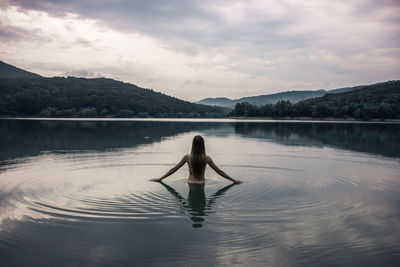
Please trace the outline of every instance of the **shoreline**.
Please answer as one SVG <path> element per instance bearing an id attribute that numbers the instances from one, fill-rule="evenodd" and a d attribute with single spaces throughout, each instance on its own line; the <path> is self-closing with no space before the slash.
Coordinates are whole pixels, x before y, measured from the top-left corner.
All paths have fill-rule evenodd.
<path id="1" fill-rule="evenodd" d="M 388 119 L 382 120 L 378 119 L 364 120 L 358 120 L 351 118 L 343 118 L 339 119 L 335 118 L 322 118 L 300 117 L 291 118 L 287 117 L 280 118 L 258 117 L 237 117 L 215 118 L 122 118 L 100 117 L 88 117 L 84 118 L 64 117 L 1 117 L 0 115 L 0 120 L 26 120 L 59 121 L 165 121 L 188 122 L 250 122 L 273 123 L 278 123 L 276 122 L 285 123 L 350 123 L 373 124 L 400 124 L 400 119 Z"/>
<path id="2" fill-rule="evenodd" d="M 323 118 L 301 117 L 281 117 L 277 118 L 267 117 L 230 117 L 228 118 L 244 120 L 250 119 L 251 120 L 255 119 L 259 120 L 278 121 L 300 121 L 321 122 L 354 122 L 369 123 L 367 122 L 376 123 L 400 123 L 400 119 L 383 119 L 385 120 L 377 119 L 373 119 L 365 120 L 350 118 L 337 118 L 331 117 Z"/>

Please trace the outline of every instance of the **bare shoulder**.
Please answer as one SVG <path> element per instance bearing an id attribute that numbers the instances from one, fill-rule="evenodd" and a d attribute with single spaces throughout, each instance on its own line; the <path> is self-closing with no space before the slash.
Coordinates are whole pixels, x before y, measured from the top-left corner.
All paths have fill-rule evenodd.
<path id="1" fill-rule="evenodd" d="M 212 162 L 212 160 L 210 156 L 208 155 L 206 155 L 206 162 L 208 163 Z"/>
<path id="2" fill-rule="evenodd" d="M 190 154 L 185 154 L 182 159 L 182 160 L 187 161 L 189 161 L 190 157 Z"/>

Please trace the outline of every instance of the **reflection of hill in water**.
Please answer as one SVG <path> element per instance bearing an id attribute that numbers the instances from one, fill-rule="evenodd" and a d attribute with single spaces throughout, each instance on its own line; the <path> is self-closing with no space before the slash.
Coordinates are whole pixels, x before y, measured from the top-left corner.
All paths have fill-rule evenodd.
<path id="1" fill-rule="evenodd" d="M 99 151 L 116 148 L 132 147 L 143 144 L 148 144 L 161 141 L 165 137 L 173 136 L 193 130 L 201 130 L 220 127 L 222 123 L 215 123 L 177 122 L 127 121 L 47 121 L 25 120 L 0 120 L 0 160 L 26 156 L 33 156 L 38 154 L 42 151 L 55 150 L 65 151 L 72 150 L 95 150 Z"/>
<path id="2" fill-rule="evenodd" d="M 400 157 L 400 124 L 366 124 L 332 123 L 254 123 L 240 122 L 234 123 L 212 122 L 143 121 L 52 121 L 18 120 L 0 120 L 0 160 L 20 157 L 37 155 L 42 151 L 57 150 L 61 151 L 78 150 L 93 150 L 100 151 L 117 148 L 134 147 L 143 144 L 149 144 L 160 141 L 165 137 L 175 136 L 182 133 L 193 131 L 199 131 L 212 136 L 225 136 L 234 133 L 252 138 L 258 138 L 287 145 L 318 146 L 326 145 L 348 150 L 378 154 L 391 157 Z"/>
<path id="3" fill-rule="evenodd" d="M 241 134 L 250 137 L 268 139 L 273 142 L 278 142 L 287 145 L 302 145 L 319 146 L 326 145 L 336 147 L 341 149 L 378 154 L 391 157 L 400 157 L 400 124 L 370 124 L 348 123 L 234 123 L 233 126 L 236 134 Z"/>

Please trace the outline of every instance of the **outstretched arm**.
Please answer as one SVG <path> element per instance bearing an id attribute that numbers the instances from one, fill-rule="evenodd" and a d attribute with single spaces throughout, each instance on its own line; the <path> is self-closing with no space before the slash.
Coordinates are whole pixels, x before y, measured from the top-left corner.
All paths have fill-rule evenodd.
<path id="1" fill-rule="evenodd" d="M 231 177 L 223 171 L 215 164 L 211 158 L 212 157 L 207 156 L 207 162 L 213 170 L 217 172 L 218 174 L 227 179 L 235 183 L 242 183 L 242 181 L 238 180 L 235 179 Z"/>
<path id="2" fill-rule="evenodd" d="M 174 173 L 185 164 L 188 160 L 188 155 L 185 155 L 177 165 L 172 168 L 165 174 L 159 178 L 153 179 L 150 180 L 152 181 L 160 181 Z"/>

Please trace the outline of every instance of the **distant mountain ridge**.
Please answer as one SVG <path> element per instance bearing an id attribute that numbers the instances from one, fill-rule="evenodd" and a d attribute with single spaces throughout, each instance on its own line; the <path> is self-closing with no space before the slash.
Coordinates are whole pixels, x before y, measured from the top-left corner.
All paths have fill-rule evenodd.
<path id="1" fill-rule="evenodd" d="M 239 98 L 233 100 L 225 97 L 211 98 L 205 98 L 194 103 L 215 106 L 219 106 L 233 108 L 238 103 L 247 102 L 254 105 L 261 106 L 267 104 L 276 104 L 279 100 L 289 101 L 293 104 L 307 99 L 324 96 L 328 93 L 338 93 L 350 91 L 354 90 L 363 86 L 358 86 L 354 87 L 348 87 L 329 90 L 319 89 L 321 90 L 311 90 L 293 91 L 289 91 L 272 94 L 246 97 Z"/>
<path id="2" fill-rule="evenodd" d="M 0 60 L 0 78 L 41 78 L 42 76 L 16 67 L 12 65 L 6 63 Z"/>

